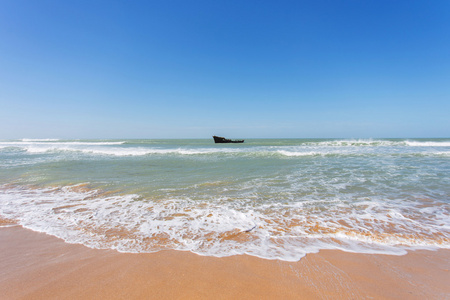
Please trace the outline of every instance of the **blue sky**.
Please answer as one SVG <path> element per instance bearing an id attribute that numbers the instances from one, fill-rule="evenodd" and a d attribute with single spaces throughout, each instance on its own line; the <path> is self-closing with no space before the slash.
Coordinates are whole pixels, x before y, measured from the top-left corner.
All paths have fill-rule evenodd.
<path id="1" fill-rule="evenodd" d="M 450 1 L 338 1 L 169 1 L 41 1 L 3 0 L 0 4 L 0 139 L 24 138 L 208 138 L 214 134 L 237 138 L 281 137 L 286 138 L 319 137 L 365 138 L 390 137 L 450 137 Z"/>

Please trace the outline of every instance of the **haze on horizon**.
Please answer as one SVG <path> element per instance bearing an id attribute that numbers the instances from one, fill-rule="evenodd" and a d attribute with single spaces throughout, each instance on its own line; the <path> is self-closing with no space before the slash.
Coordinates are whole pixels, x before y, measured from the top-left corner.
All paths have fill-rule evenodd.
<path id="1" fill-rule="evenodd" d="M 0 5 L 0 139 L 25 138 L 210 138 L 213 134 L 236 138 L 317 138 L 450 137 L 450 17 L 450 1 L 146 1 L 58 1 L 4 0 Z"/>

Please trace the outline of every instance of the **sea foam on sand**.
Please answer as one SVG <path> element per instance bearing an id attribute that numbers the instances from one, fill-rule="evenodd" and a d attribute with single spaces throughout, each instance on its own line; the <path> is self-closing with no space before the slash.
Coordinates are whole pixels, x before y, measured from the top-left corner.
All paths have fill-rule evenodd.
<path id="1" fill-rule="evenodd" d="M 335 250 L 325 250 L 315 254 L 310 254 L 298 262 L 285 262 L 261 259 L 245 255 L 220 258 L 199 256 L 188 252 L 168 251 L 148 254 L 125 254 L 110 250 L 97 250 L 78 245 L 67 244 L 57 238 L 16 226 L 0 228 L 0 268 L 1 272 L 0 287 L 4 299 L 192 299 L 400 299 L 448 299 L 450 294 L 449 278 L 450 250 L 428 251 L 413 251 L 404 256 L 397 256 L 347 253 Z"/>

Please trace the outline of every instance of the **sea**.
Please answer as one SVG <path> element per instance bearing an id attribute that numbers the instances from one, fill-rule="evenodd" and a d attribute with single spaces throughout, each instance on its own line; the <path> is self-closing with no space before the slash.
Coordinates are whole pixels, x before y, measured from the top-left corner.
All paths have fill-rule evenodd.
<path id="1" fill-rule="evenodd" d="M 244 144 L 214 144 L 213 138 L 203 139 L 130 139 L 107 140 L 18 139 L 0 141 L 0 217 L 8 227 L 7 220 L 32 230 L 53 235 L 70 243 L 82 244 L 92 248 L 109 249 L 131 253 L 147 253 L 165 250 L 189 251 L 200 255 L 220 257 L 245 254 L 270 259 L 297 261 L 307 254 L 326 249 L 337 249 L 349 252 L 401 255 L 412 250 L 450 248 L 450 139 L 246 139 Z"/>

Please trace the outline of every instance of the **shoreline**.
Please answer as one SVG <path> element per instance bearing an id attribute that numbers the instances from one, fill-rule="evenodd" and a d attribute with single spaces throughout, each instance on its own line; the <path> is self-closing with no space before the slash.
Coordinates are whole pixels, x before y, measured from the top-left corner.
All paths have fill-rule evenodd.
<path id="1" fill-rule="evenodd" d="M 69 244 L 58 238 L 42 233 L 35 232 L 18 226 L 0 227 L 0 286 L 4 299 L 92 299 L 101 297 L 111 299 L 146 299 L 150 298 L 167 299 L 275 299 L 363 299 L 367 298 L 384 299 L 450 299 L 449 273 L 450 265 L 450 250 L 442 249 L 435 251 L 421 250 L 411 251 L 402 256 L 350 253 L 337 250 L 324 250 L 314 254 L 309 254 L 296 263 L 276 260 L 268 260 L 246 255 L 233 256 L 221 258 L 201 256 L 192 253 L 172 250 L 141 254 L 121 253 L 114 250 L 99 250 L 76 244 Z"/>

